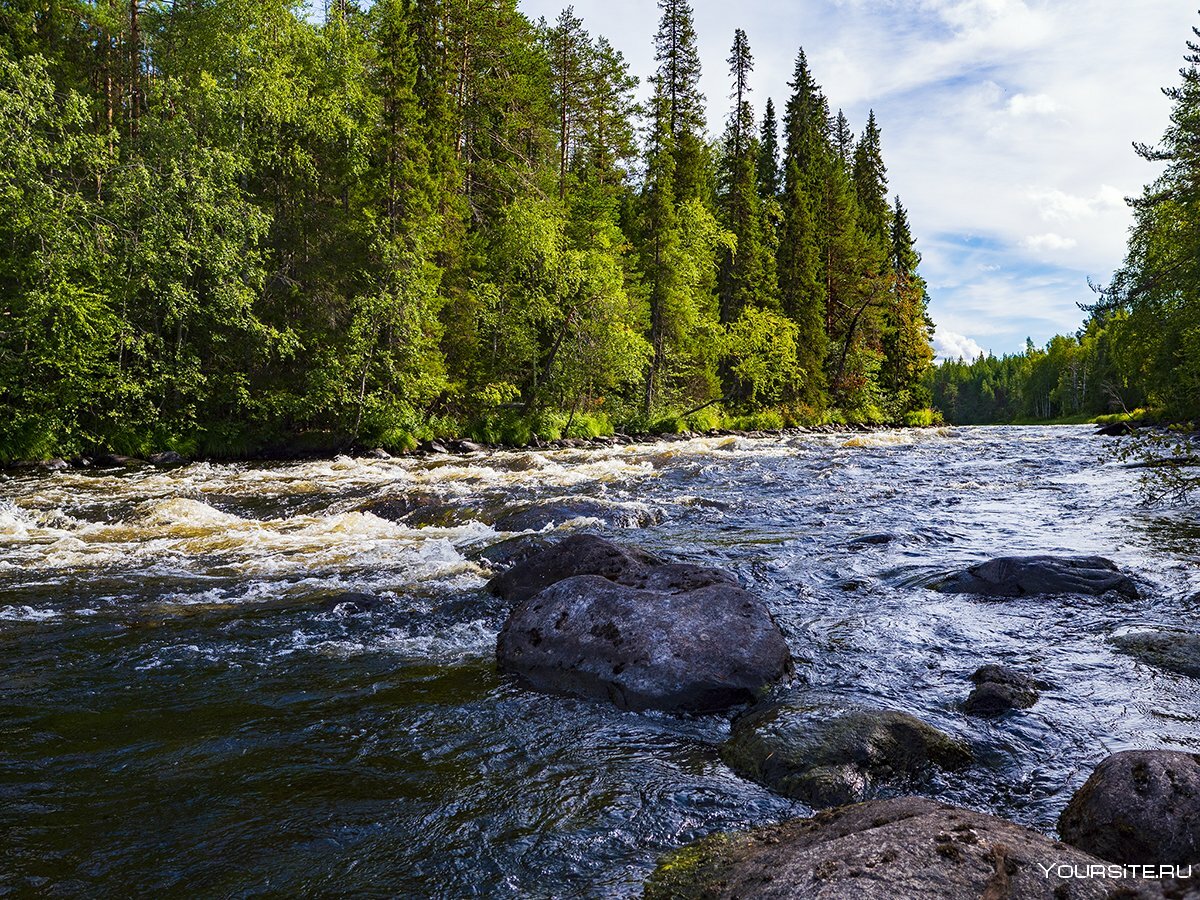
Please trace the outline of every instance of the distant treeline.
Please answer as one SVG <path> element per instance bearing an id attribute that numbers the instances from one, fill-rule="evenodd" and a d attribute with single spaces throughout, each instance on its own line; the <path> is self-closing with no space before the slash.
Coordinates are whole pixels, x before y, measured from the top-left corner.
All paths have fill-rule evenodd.
<path id="1" fill-rule="evenodd" d="M 1200 420 L 1200 43 L 1190 40 L 1179 87 L 1163 89 L 1174 105 L 1169 126 L 1158 146 L 1134 145 L 1140 157 L 1166 164 L 1164 173 L 1131 202 L 1135 217 L 1125 262 L 1108 285 L 1097 290 L 1097 302 L 1083 307 L 1089 316 L 1077 336 L 1057 336 L 1043 349 L 1029 345 L 1023 354 L 944 363 L 929 375 L 934 403 L 949 422 L 975 424 L 1133 413 L 1180 421 Z"/>
<path id="2" fill-rule="evenodd" d="M 729 60 L 732 107 L 720 139 L 708 137 L 692 11 L 684 0 L 662 0 L 651 98 L 643 108 L 623 55 L 566 9 L 553 23 L 528 21 L 511 0 L 330 0 L 322 17 L 290 0 L 11 0 L 0 12 L 0 460 L 105 449 L 238 455 L 270 446 L 410 445 L 418 438 L 452 433 L 505 441 L 625 428 L 709 427 L 742 418 L 759 426 L 842 417 L 862 421 L 927 420 L 930 347 L 925 288 L 904 207 L 890 197 L 875 114 L 858 135 L 830 107 L 800 51 L 783 114 L 768 100 L 759 116 L 750 105 L 751 53 L 745 33 L 737 30 Z"/>

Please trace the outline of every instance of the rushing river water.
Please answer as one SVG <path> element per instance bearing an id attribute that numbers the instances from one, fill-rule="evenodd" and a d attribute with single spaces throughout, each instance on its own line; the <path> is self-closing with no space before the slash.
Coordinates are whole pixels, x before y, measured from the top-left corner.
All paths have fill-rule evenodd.
<path id="1" fill-rule="evenodd" d="M 507 610 L 482 589 L 490 573 L 478 554 L 510 535 L 486 524 L 533 502 L 581 496 L 601 501 L 619 521 L 662 521 L 624 530 L 581 519 L 556 529 L 591 528 L 673 558 L 728 567 L 765 600 L 788 637 L 801 678 L 820 690 L 909 710 L 976 747 L 975 766 L 929 784 L 929 793 L 1049 831 L 1072 791 L 1108 752 L 1142 746 L 1200 750 L 1200 705 L 1195 684 L 1111 652 L 1105 638 L 1137 626 L 1194 624 L 1200 599 L 1200 528 L 1188 512 L 1142 507 L 1134 473 L 1107 459 L 1105 442 L 1082 428 L 989 428 L 765 439 L 711 438 L 600 450 L 502 453 L 426 460 L 359 460 L 16 475 L 0 481 L 0 893 L 198 895 L 347 893 L 415 897 L 613 897 L 635 895 L 659 854 L 708 833 L 808 814 L 808 809 L 737 777 L 717 758 L 727 719 L 627 713 L 599 703 L 537 695 L 498 677 L 492 652 Z M 999 602 L 934 593 L 924 586 L 936 575 L 992 556 L 1033 552 L 1092 552 L 1109 556 L 1137 577 L 1144 599 L 1034 599 Z M 998 720 L 970 719 L 957 710 L 976 666 L 1005 662 L 1053 683 L 1036 708 Z M 321 603 L 344 590 L 366 592 L 384 600 L 367 613 Z M 363 511 L 382 500 L 417 511 L 407 525 Z M 887 544 L 855 541 L 878 533 L 893 536 Z"/>

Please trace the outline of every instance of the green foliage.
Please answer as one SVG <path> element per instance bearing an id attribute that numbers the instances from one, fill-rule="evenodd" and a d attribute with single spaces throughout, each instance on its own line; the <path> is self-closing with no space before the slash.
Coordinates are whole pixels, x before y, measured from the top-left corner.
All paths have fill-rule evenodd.
<path id="1" fill-rule="evenodd" d="M 758 122 L 748 93 L 752 59 L 745 32 L 737 31 L 730 66 L 736 97 L 722 142 L 706 134 L 695 19 L 687 0 L 661 0 L 651 106 L 637 108 L 637 84 L 621 53 L 567 9 L 552 25 L 530 23 L 513 0 L 349 0 L 329 5 L 324 19 L 291 0 L 182 4 L 11 4 L 0 11 L 0 411 L 0 460 L 110 450 L 141 455 L 169 447 L 190 455 L 332 452 L 362 445 L 404 451 L 424 440 L 461 434 L 507 444 L 652 426 L 704 431 L 726 425 L 726 409 L 761 428 L 821 421 L 835 402 L 858 418 L 920 408 L 928 336 L 915 254 L 904 265 L 904 284 L 891 276 L 845 153 L 833 144 L 827 105 L 801 53 L 780 141 L 773 103 Z M 1112 366 L 1126 365 L 1150 326 L 1136 309 L 1113 314 L 1094 339 Z M 873 173 L 884 172 L 873 117 L 863 138 Z M 1196 336 L 1182 329 L 1177 352 L 1191 354 Z M 1117 347 L 1107 336 L 1120 326 L 1132 336 Z"/>

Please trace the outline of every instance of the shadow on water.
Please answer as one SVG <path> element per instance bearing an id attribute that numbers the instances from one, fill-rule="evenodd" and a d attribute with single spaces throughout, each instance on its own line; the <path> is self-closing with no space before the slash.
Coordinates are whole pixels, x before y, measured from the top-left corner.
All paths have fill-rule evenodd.
<path id="1" fill-rule="evenodd" d="M 1194 626 L 1200 587 L 1200 525 L 1185 511 L 1141 508 L 1134 475 L 1106 462 L 1087 430 L 1009 428 L 770 439 L 723 438 L 604 450 L 493 454 L 435 460 L 331 461 L 16 477 L 0 482 L 0 753 L 1 891 L 94 894 L 128 887 L 151 895 L 348 894 L 460 897 L 630 896 L 661 853 L 702 835 L 810 812 L 736 776 L 718 760 L 727 719 L 624 713 L 600 704 L 534 694 L 498 677 L 491 654 L 507 609 L 483 590 L 490 571 L 479 550 L 512 537 L 503 522 L 536 528 L 540 509 L 556 504 L 548 534 L 590 527 L 667 556 L 729 567 L 770 605 L 799 662 L 799 689 L 911 711 L 973 744 L 976 763 L 925 786 L 926 792 L 1048 830 L 1089 770 L 1109 751 L 1150 745 L 1200 750 L 1195 684 L 1112 652 L 1106 638 L 1128 628 Z M 1102 553 L 1137 575 L 1141 600 L 1047 598 L 995 602 L 929 591 L 937 576 L 995 555 L 1028 552 Z M 1051 685 L 1034 709 L 995 720 L 969 719 L 960 710 L 972 670 L 991 661 L 1032 672 Z M 326 602 L 348 590 L 371 600 L 360 608 Z"/>

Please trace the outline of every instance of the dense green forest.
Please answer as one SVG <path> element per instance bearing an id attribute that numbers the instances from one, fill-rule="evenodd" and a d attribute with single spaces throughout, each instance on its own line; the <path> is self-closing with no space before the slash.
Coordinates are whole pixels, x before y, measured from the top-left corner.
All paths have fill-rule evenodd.
<path id="1" fill-rule="evenodd" d="M 0 356 L 0 458 L 8 460 L 103 449 L 136 454 L 167 448 L 198 454 L 237 455 L 271 447 L 411 446 L 418 438 L 454 434 L 510 443 L 569 433 L 835 420 L 900 422 L 927 419 L 931 322 L 904 206 L 891 197 L 874 113 L 857 136 L 826 99 L 800 50 L 782 115 L 768 99 L 758 114 L 750 101 L 751 50 L 744 31 L 733 36 L 727 77 L 733 103 L 719 139 L 708 132 L 692 12 L 686 0 L 661 0 L 655 71 L 644 93 L 620 52 L 567 9 L 552 23 L 529 21 L 511 0 L 335 0 L 320 14 L 289 0 L 14 0 L 0 6 Z"/>
<path id="2" fill-rule="evenodd" d="M 1170 123 L 1158 146 L 1134 145 L 1142 158 L 1165 165 L 1162 174 L 1130 201 L 1134 214 L 1126 259 L 1107 285 L 1096 288 L 1096 302 L 1082 306 L 1088 317 L 1076 336 L 1055 336 L 1044 349 L 1029 344 L 1023 354 L 947 362 L 930 373 L 932 400 L 948 421 L 965 425 L 1120 414 L 1184 421 L 1200 420 L 1200 43 L 1190 40 L 1179 86 L 1163 89 L 1174 104 Z"/>

